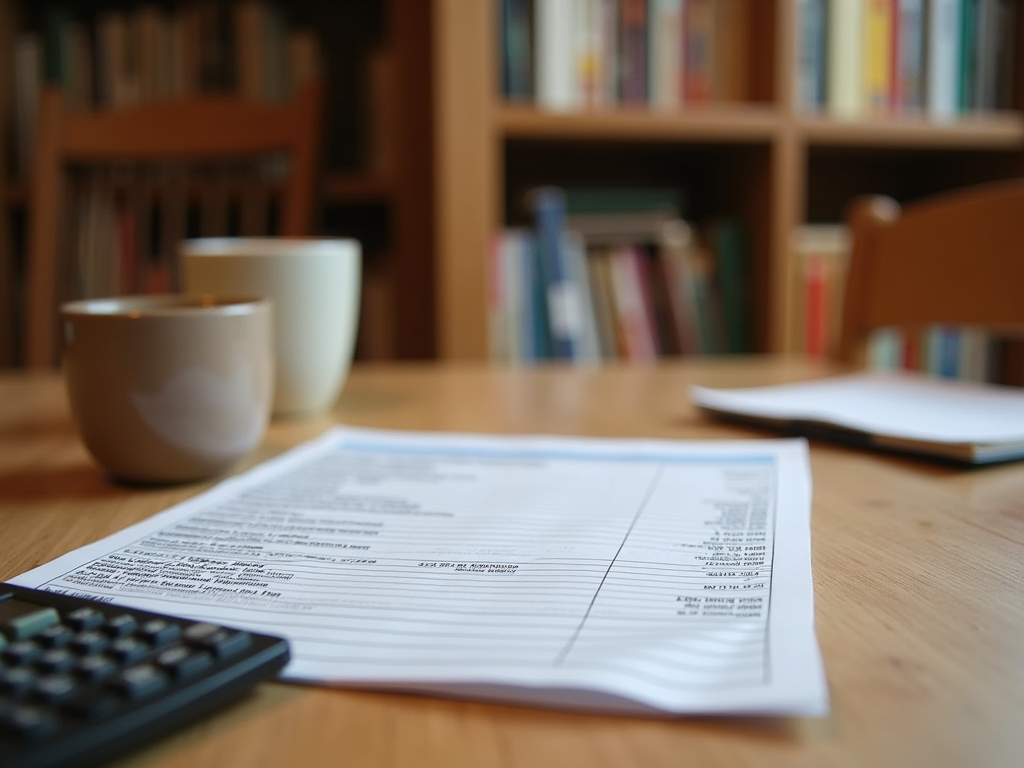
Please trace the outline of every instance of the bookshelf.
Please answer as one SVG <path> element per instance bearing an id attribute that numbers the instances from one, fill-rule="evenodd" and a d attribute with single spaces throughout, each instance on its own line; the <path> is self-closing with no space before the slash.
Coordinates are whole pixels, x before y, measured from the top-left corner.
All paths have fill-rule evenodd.
<path id="1" fill-rule="evenodd" d="M 707 103 L 666 111 L 633 106 L 553 112 L 529 104 L 504 102 L 499 87 L 501 0 L 465 4 L 459 0 L 437 0 L 434 4 L 436 122 L 438 349 L 443 358 L 478 359 L 488 355 L 487 255 L 494 232 L 523 219 L 518 197 L 533 184 L 608 183 L 682 183 L 689 192 L 695 216 L 740 215 L 750 230 L 756 347 L 759 351 L 790 352 L 798 348 L 791 236 L 801 223 L 840 221 L 849 202 L 859 194 L 884 193 L 904 201 L 967 184 L 1024 174 L 1024 43 L 1024 4 L 1013 2 L 1014 77 L 1009 109 L 966 114 L 939 121 L 920 117 L 833 117 L 824 111 L 812 112 L 797 102 L 799 0 L 746 0 L 753 30 L 747 54 L 752 64 L 746 98 L 738 102 Z"/>
<path id="2" fill-rule="evenodd" d="M 267 0 L 283 10 L 289 28 L 313 31 L 319 44 L 319 73 L 325 89 L 322 159 L 323 172 L 318 191 L 321 215 L 314 234 L 357 237 L 363 244 L 366 280 L 363 328 L 356 354 L 361 358 L 423 359 L 436 354 L 434 329 L 432 166 L 430 5 L 416 0 L 347 0 L 342 4 L 303 0 L 285 3 Z M 55 9 L 70 9 L 75 18 L 91 25 L 105 13 L 129 15 L 148 5 L 171 15 L 200 3 L 223 5 L 231 15 L 243 0 L 0 0 L 0 295 L 0 367 L 20 365 L 20 295 L 24 274 L 24 232 L 28 183 L 16 147 L 14 42 L 25 32 L 45 33 L 47 13 Z"/>
<path id="3" fill-rule="evenodd" d="M 366 273 L 363 358 L 486 359 L 489 355 L 487 261 L 496 231 L 523 221 L 522 192 L 538 184 L 591 183 L 675 184 L 685 188 L 693 217 L 738 216 L 749 226 L 756 350 L 788 353 L 799 348 L 791 236 L 799 224 L 839 221 L 853 196 L 882 192 L 904 201 L 970 183 L 1019 175 L 1024 171 L 1024 2 L 1014 0 L 1015 79 L 1009 110 L 959 116 L 939 122 L 919 117 L 866 117 L 839 119 L 800 107 L 797 78 L 801 0 L 742 0 L 752 31 L 743 54 L 750 67 L 744 98 L 664 110 L 636 106 L 556 112 L 502 99 L 499 84 L 501 0 L 348 0 L 336 3 L 296 0 L 286 4 L 291 21 L 316 29 L 322 40 L 327 101 L 320 234 L 356 236 L 364 243 Z M 0 366 L 17 363 L 16 323 L 26 185 L 11 166 L 11 119 L 14 99 L 11 55 L 0 55 L 0 314 Z M 145 0 L 0 0 L 0 52 L 11 52 L 17 33 L 38 23 L 43 8 L 69 3 L 82 13 L 139 7 Z M 370 85 L 374 46 L 389 52 L 390 78 Z M 367 137 L 383 137 L 390 148 L 382 160 L 366 149 Z M 161 7 L 174 8 L 195 0 L 158 0 Z"/>

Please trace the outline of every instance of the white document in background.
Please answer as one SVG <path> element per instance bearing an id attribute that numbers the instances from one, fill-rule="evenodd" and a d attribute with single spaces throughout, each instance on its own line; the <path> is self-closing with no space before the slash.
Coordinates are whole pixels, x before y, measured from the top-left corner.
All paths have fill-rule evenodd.
<path id="1" fill-rule="evenodd" d="M 827 710 L 827 690 L 814 633 L 809 524 L 811 483 L 805 441 L 688 442 L 450 435 L 338 428 L 172 509 L 15 578 L 12 583 L 86 596 L 286 636 L 294 656 L 284 679 L 361 688 L 380 687 L 586 709 L 629 712 L 821 714 Z"/>
<path id="2" fill-rule="evenodd" d="M 762 387 L 731 389 L 690 388 L 694 404 L 717 413 L 757 420 L 775 420 L 780 427 L 788 424 L 823 425 L 862 433 L 870 443 L 974 462 L 1005 460 L 1024 456 L 1024 392 L 1020 388 L 937 378 L 914 372 L 864 372 L 811 381 Z"/>

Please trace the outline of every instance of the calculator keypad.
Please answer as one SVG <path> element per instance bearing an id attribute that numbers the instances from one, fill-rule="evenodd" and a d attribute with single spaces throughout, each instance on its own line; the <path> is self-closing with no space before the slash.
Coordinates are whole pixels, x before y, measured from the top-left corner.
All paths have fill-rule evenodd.
<path id="1" fill-rule="evenodd" d="M 63 606 L 44 605 L 46 592 L 25 600 L 25 590 L 0 584 L 0 764 L 6 765 L 4 751 L 10 743 L 28 749 L 70 729 L 82 731 L 91 724 L 111 720 L 174 690 L 179 690 L 212 670 L 230 666 L 255 650 L 254 638 L 259 639 L 262 650 L 269 640 L 281 645 L 284 641 L 213 624 L 173 618 L 104 604 L 82 604 L 74 598 L 62 598 Z M 277 649 L 274 672 L 287 660 L 286 645 L 283 654 Z"/>

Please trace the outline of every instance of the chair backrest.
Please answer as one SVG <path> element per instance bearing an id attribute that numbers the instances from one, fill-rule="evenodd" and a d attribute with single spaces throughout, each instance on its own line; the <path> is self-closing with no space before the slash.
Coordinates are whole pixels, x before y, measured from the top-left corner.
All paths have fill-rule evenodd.
<path id="1" fill-rule="evenodd" d="M 311 83 L 301 87 L 287 104 L 258 103 L 230 95 L 212 95 L 142 104 L 129 108 L 78 113 L 66 110 L 61 92 L 55 88 L 46 90 L 41 99 L 29 197 L 24 344 L 24 363 L 29 368 L 51 367 L 56 361 L 57 307 L 61 299 L 59 253 L 65 225 L 61 217 L 65 199 L 65 171 L 71 164 L 164 163 L 211 163 L 264 156 L 286 156 L 288 170 L 279 188 L 280 222 L 277 233 L 286 236 L 308 236 L 312 228 L 319 150 L 319 132 L 322 95 L 319 84 Z"/>
<path id="2" fill-rule="evenodd" d="M 867 339 L 873 330 L 889 327 L 917 329 L 936 324 L 980 327 L 1008 337 L 1024 335 L 1024 179 L 978 185 L 934 196 L 902 207 L 889 197 L 874 196 L 855 200 L 847 218 L 852 238 L 840 342 L 840 357 L 851 363 L 864 364 Z"/>

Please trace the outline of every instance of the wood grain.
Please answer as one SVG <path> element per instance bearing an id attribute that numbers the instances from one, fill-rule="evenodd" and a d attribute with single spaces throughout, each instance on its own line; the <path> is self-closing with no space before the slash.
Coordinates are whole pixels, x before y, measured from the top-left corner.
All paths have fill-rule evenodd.
<path id="1" fill-rule="evenodd" d="M 1024 749 L 1024 463 L 966 471 L 912 459 L 816 443 L 810 447 L 814 488 L 812 538 L 818 634 L 832 696 L 832 713 L 826 718 L 629 718 L 587 715 L 418 696 L 270 684 L 239 705 L 132 756 L 124 765 L 154 768 L 267 768 L 274 766 L 494 766 L 530 768 L 575 765 L 617 768 L 672 766 L 980 766 L 1017 767 Z M 688 385 L 743 386 L 818 377 L 837 370 L 797 360 L 724 358 L 647 367 L 501 369 L 471 364 L 356 366 L 334 411 L 321 418 L 275 422 L 249 464 L 269 457 L 338 423 L 387 428 L 693 439 L 768 437 L 763 433 L 703 420 L 688 400 Z M 0 577 L 5 579 L 192 496 L 208 484 L 160 488 L 113 486 L 100 474 L 78 442 L 56 374 L 0 375 Z"/>

